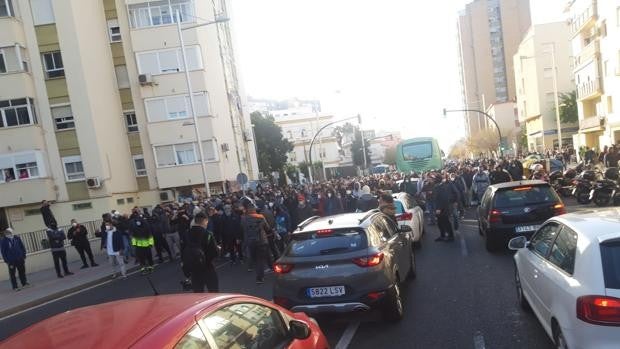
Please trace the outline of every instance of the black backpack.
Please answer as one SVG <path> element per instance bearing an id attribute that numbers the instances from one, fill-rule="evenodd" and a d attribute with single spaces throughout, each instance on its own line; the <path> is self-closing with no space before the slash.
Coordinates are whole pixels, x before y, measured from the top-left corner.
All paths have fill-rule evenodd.
<path id="1" fill-rule="evenodd" d="M 192 241 L 185 248 L 183 252 L 182 258 L 183 266 L 189 270 L 198 270 L 204 268 L 206 265 L 206 257 L 204 252 L 199 243 Z"/>

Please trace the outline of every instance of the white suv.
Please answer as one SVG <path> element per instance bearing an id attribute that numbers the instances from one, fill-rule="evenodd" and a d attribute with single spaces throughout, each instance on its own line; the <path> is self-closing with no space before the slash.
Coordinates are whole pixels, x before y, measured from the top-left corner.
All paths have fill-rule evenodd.
<path id="1" fill-rule="evenodd" d="M 514 238 L 509 242 L 509 248 L 517 251 L 514 257 L 515 263 L 515 281 L 520 304 L 525 309 L 532 309 L 546 331 L 558 348 L 576 349 L 580 348 L 615 349 L 620 348 L 620 212 L 616 208 L 607 210 L 579 212 L 555 217 L 549 220 L 534 234 L 529 242 L 523 236 Z"/>

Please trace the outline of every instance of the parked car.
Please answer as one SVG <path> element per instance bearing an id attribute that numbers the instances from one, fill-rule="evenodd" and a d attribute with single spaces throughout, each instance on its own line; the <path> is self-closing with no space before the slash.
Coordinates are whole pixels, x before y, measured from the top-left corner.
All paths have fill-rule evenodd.
<path id="1" fill-rule="evenodd" d="M 70 310 L 37 323 L 0 342 L 1 348 L 146 348 L 263 348 L 267 349 L 278 348 L 328 348 L 327 340 L 315 320 L 302 313 L 293 313 L 269 302 L 255 297 L 231 294 L 178 294 L 128 299 Z"/>
<path id="2" fill-rule="evenodd" d="M 529 180 L 503 183 L 489 186 L 485 192 L 478 208 L 479 232 L 484 237 L 487 250 L 492 252 L 505 247 L 507 242 L 513 237 L 522 235 L 529 237 L 537 230 L 543 222 L 552 217 L 565 213 L 565 207 L 562 201 L 550 185 L 546 182 L 538 180 Z"/>
<path id="3" fill-rule="evenodd" d="M 413 197 L 406 193 L 402 192 L 400 193 L 393 194 L 394 202 L 396 209 L 396 218 L 399 225 L 404 224 L 410 226 L 412 230 L 411 237 L 415 247 L 421 247 L 421 243 L 424 232 L 424 212 Z"/>
<path id="4" fill-rule="evenodd" d="M 403 304 L 400 285 L 408 279 L 413 279 L 416 274 L 415 256 L 409 236 L 411 229 L 407 224 L 399 228 L 393 220 L 375 209 L 365 213 L 352 213 L 320 218 L 315 216 L 302 223 L 292 235 L 290 243 L 280 259 L 273 265 L 276 275 L 273 294 L 275 303 L 296 312 L 300 311 L 309 313 L 367 311 L 373 308 L 381 309 L 386 320 L 397 321 L 403 317 Z"/>
<path id="5" fill-rule="evenodd" d="M 620 209 L 610 209 L 599 211 L 587 211 L 568 214 L 550 219 L 534 234 L 529 243 L 525 237 L 515 237 L 509 243 L 510 248 L 517 251 L 514 257 L 515 265 L 515 281 L 519 302 L 524 309 L 531 309 L 557 347 L 574 349 L 589 348 L 606 349 L 619 348 L 620 341 Z"/>

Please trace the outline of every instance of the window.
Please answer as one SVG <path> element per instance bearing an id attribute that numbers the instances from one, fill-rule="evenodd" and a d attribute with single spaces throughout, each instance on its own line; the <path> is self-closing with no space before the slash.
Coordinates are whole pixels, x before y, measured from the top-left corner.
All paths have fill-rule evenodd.
<path id="1" fill-rule="evenodd" d="M 125 199 L 121 198 L 122 199 L 118 199 L 116 200 L 117 204 L 118 205 L 124 205 L 125 203 Z"/>
<path id="2" fill-rule="evenodd" d="M 12 5 L 12 0 L 0 0 L 0 17 L 6 17 L 15 16 Z"/>
<path id="3" fill-rule="evenodd" d="M 432 158 L 433 154 L 433 147 L 431 142 L 420 142 L 418 143 L 413 143 L 407 144 L 402 147 L 402 151 L 404 160 L 409 161 L 417 160 L 426 159 Z"/>
<path id="4" fill-rule="evenodd" d="M 107 21 L 108 29 L 108 31 L 110 42 L 120 42 L 122 41 L 119 24 L 117 19 L 111 19 Z"/>
<path id="5" fill-rule="evenodd" d="M 203 152 L 205 157 L 205 161 L 207 162 L 216 161 L 218 160 L 218 156 L 217 147 L 215 140 L 206 140 L 208 141 L 203 141 Z M 200 157 L 197 158 L 200 160 Z"/>
<path id="6" fill-rule="evenodd" d="M 85 175 L 82 162 L 81 156 L 71 156 L 62 158 L 63 165 L 65 170 L 65 176 L 67 182 L 80 181 L 85 179 Z"/>
<path id="7" fill-rule="evenodd" d="M 133 157 L 135 172 L 137 177 L 142 177 L 147 175 L 147 172 L 145 164 L 143 155 L 139 154 L 141 155 L 134 155 Z"/>
<path id="8" fill-rule="evenodd" d="M 616 239 L 614 240 L 609 240 L 605 241 L 600 244 L 601 255 L 601 259 L 603 270 L 605 288 L 612 289 L 620 289 L 620 239 Z"/>
<path id="9" fill-rule="evenodd" d="M 159 146 L 155 147 L 155 151 L 157 164 L 158 167 L 175 166 L 176 164 L 173 146 L 171 144 L 167 146 Z"/>
<path id="10" fill-rule="evenodd" d="M 221 308 L 205 317 L 201 321 L 212 336 L 218 348 L 245 348 L 264 349 L 281 348 L 291 341 L 287 328 L 279 312 L 271 308 L 262 305 L 250 303 L 238 303 Z"/>
<path id="11" fill-rule="evenodd" d="M 181 23 L 194 21 L 194 8 L 192 0 L 165 0 L 138 4 L 129 6 L 129 16 L 131 27 L 135 29 L 140 28 L 164 25 L 176 23 L 178 11 Z"/>
<path id="12" fill-rule="evenodd" d="M 34 111 L 34 101 L 30 98 L 19 98 L 21 99 L 5 100 L 0 101 L 0 128 L 5 127 L 12 127 L 36 124 L 36 119 Z"/>
<path id="13" fill-rule="evenodd" d="M 18 155 L 14 157 L 15 167 L 15 173 L 20 180 L 34 178 L 39 178 L 39 173 L 36 156 L 34 153 L 27 153 L 29 154 Z"/>
<path id="14" fill-rule="evenodd" d="M 51 110 L 52 115 L 55 125 L 57 131 L 64 130 L 75 129 L 74 117 L 70 106 L 60 106 L 56 107 L 52 107 Z"/>
<path id="15" fill-rule="evenodd" d="M 174 145 L 177 163 L 179 165 L 197 163 L 197 158 L 193 143 L 187 143 L 185 144 L 180 144 Z"/>
<path id="16" fill-rule="evenodd" d="M 92 203 L 90 202 L 85 202 L 87 203 L 83 203 L 73 204 L 72 206 L 74 211 L 75 210 L 79 210 L 92 209 Z"/>
<path id="17" fill-rule="evenodd" d="M 194 325 L 181 339 L 175 346 L 174 349 L 209 349 L 210 347 L 206 338 L 204 334 L 198 325 Z"/>
<path id="18" fill-rule="evenodd" d="M 134 111 L 125 111 L 124 114 L 126 124 L 128 133 L 132 133 L 139 132 L 139 130 L 136 115 Z"/>
<path id="19" fill-rule="evenodd" d="M 552 244 L 560 228 L 558 224 L 554 223 L 549 223 L 541 228 L 532 238 L 530 244 L 532 250 L 544 258 L 546 258 L 551 249 Z"/>
<path id="20" fill-rule="evenodd" d="M 6 73 L 7 71 L 7 69 L 5 60 L 5 56 L 4 51 L 0 50 L 0 73 Z M 0 0 L 1 1 L 3 0 Z"/>
<path id="21" fill-rule="evenodd" d="M 149 74 L 155 75 L 169 73 L 174 73 L 184 71 L 183 60 L 180 48 L 175 49 L 137 53 L 138 68 L 140 74 L 151 73 Z M 202 60 L 202 55 L 199 46 L 190 46 L 185 49 L 188 65 L 190 71 L 195 70 L 203 69 Z"/>
<path id="22" fill-rule="evenodd" d="M 573 275 L 577 240 L 577 234 L 569 228 L 563 227 L 556 239 L 552 247 L 549 257 L 549 261 L 569 274 Z"/>
<path id="23" fill-rule="evenodd" d="M 52 0 L 30 0 L 34 24 L 35 25 L 41 25 L 54 23 L 55 19 L 52 4 Z"/>
<path id="24" fill-rule="evenodd" d="M 127 69 L 126 65 L 117 65 L 119 66 L 115 66 L 115 72 L 117 80 L 117 84 L 119 89 L 128 88 L 130 88 L 130 83 Z"/>
<path id="25" fill-rule="evenodd" d="M 26 180 L 46 176 L 42 167 L 41 168 L 42 160 L 41 155 L 36 152 L 21 152 L 8 155 L 0 156 L 0 183 L 4 183 L 19 180 Z"/>
<path id="26" fill-rule="evenodd" d="M 65 76 L 63 63 L 60 50 L 53 52 L 43 53 L 43 58 L 46 75 L 48 79 L 52 78 L 63 77 Z"/>
<path id="27" fill-rule="evenodd" d="M 185 143 L 181 144 L 158 146 L 155 147 L 155 152 L 157 164 L 158 167 L 164 167 L 182 165 L 191 164 L 200 162 L 200 155 L 197 147 L 197 143 Z M 203 141 L 203 151 L 207 162 L 212 161 L 218 161 L 217 145 L 214 140 Z"/>
<path id="28" fill-rule="evenodd" d="M 543 74 L 544 78 L 552 78 L 553 76 L 553 72 L 552 68 L 544 68 Z"/>
<path id="29" fill-rule="evenodd" d="M 126 198 L 127 205 L 128 204 L 132 203 L 134 202 L 134 198 L 130 197 L 128 198 Z"/>
<path id="30" fill-rule="evenodd" d="M 149 122 L 155 122 L 189 118 L 190 116 L 189 110 L 190 106 L 190 101 L 188 95 L 176 95 L 164 97 L 145 99 L 145 105 Z M 205 92 L 199 92 L 194 94 L 194 103 L 195 111 L 197 116 L 209 116 L 209 111 L 208 94 Z"/>

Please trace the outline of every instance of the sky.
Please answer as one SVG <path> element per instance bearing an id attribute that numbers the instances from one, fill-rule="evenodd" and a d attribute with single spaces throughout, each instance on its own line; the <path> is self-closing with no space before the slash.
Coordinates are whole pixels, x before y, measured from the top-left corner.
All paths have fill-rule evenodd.
<path id="1" fill-rule="evenodd" d="M 334 114 L 338 118 L 361 114 L 365 129 L 399 130 L 404 138 L 423 136 L 437 137 L 444 150 L 464 135 L 464 124 L 461 114 L 450 114 L 444 119 L 442 108 L 459 108 L 461 104 L 458 62 L 456 20 L 458 12 L 470 1 L 456 0 L 424 1 L 424 8 L 418 0 L 228 0 L 232 3 L 231 21 L 235 38 L 235 49 L 239 71 L 247 95 L 258 98 L 286 99 L 295 97 L 321 100 L 323 112 Z M 562 20 L 562 9 L 567 0 L 531 0 L 531 10 L 534 24 Z"/>

